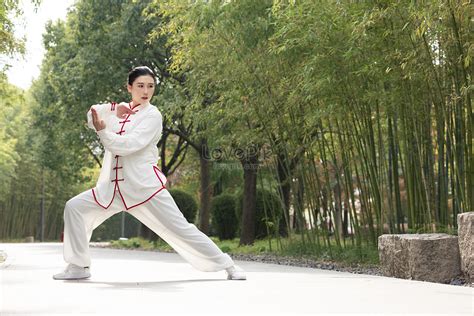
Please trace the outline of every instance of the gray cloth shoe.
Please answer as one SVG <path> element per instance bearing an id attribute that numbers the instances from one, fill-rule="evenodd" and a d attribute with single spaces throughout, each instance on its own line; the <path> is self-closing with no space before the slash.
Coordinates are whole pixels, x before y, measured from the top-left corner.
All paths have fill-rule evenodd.
<path id="1" fill-rule="evenodd" d="M 91 276 L 89 267 L 80 267 L 76 265 L 73 264 L 69 264 L 63 272 L 53 275 L 53 279 L 58 280 L 71 280 L 86 279 L 90 277 Z"/>
<path id="2" fill-rule="evenodd" d="M 230 280 L 246 280 L 246 275 L 243 269 L 242 269 L 238 266 L 235 265 L 231 267 L 226 269 L 227 275 L 227 279 Z"/>

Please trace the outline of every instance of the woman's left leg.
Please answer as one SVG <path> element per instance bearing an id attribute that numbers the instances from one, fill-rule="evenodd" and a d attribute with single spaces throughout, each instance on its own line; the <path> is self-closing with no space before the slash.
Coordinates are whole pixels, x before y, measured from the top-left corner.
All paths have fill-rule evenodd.
<path id="1" fill-rule="evenodd" d="M 144 204 L 131 209 L 129 213 L 135 217 L 152 230 L 166 242 L 179 254 L 194 267 L 199 270 L 211 272 L 223 270 L 233 266 L 234 262 L 228 254 L 222 252 L 218 246 L 206 235 L 198 229 L 195 225 L 188 222 L 179 209 L 168 190 L 164 189 Z"/>

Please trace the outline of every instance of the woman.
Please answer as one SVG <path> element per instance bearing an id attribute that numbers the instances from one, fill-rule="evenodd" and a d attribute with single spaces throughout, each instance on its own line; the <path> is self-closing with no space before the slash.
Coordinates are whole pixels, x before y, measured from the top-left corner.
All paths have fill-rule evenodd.
<path id="1" fill-rule="evenodd" d="M 109 217 L 121 211 L 127 211 L 156 233 L 171 246 L 194 267 L 202 271 L 215 271 L 226 270 L 228 280 L 245 280 L 246 276 L 243 270 L 235 265 L 229 255 L 224 253 L 203 233 L 197 229 L 195 225 L 188 223 L 165 186 L 167 179 L 157 166 L 158 156 L 157 144 L 162 134 L 162 116 L 159 110 L 149 103 L 154 93 L 156 77 L 149 67 L 141 66 L 133 69 L 129 74 L 127 87 L 132 99 L 130 103 L 93 105 L 87 114 L 89 127 L 96 131 L 105 150 L 102 168 L 95 188 L 84 192 L 72 198 L 66 203 L 64 213 L 64 258 L 68 265 L 64 271 L 52 277 L 58 280 L 83 279 L 90 277 L 90 264 L 89 243 L 93 230 Z"/>

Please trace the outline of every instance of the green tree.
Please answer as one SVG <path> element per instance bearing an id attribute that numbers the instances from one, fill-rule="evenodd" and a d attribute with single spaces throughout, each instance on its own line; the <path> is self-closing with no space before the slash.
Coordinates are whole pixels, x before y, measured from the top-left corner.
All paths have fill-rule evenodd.
<path id="1" fill-rule="evenodd" d="M 44 37 L 44 45 L 47 50 L 40 76 L 31 89 L 35 100 L 34 121 L 40 133 L 37 137 L 42 139 L 41 158 L 42 165 L 63 180 L 65 186 L 86 181 L 84 171 L 93 168 L 101 163 L 102 148 L 93 132 L 85 126 L 85 114 L 92 104 L 110 101 L 122 101 L 129 97 L 126 88 L 126 74 L 133 66 L 148 65 L 159 74 L 158 94 L 159 93 L 166 56 L 162 46 L 151 44 L 147 39 L 147 35 L 156 25 L 157 21 L 145 18 L 141 13 L 149 2 L 145 1 L 138 2 L 124 0 L 122 1 L 78 1 L 69 13 L 65 22 L 48 23 Z M 161 169 L 165 174 L 169 175 L 185 154 L 187 146 L 181 141 L 168 141 L 168 133 L 164 131 L 161 142 L 157 145 L 161 148 Z M 142 234 L 151 237 L 151 232 L 144 225 Z M 163 108 L 163 98 L 157 97 L 158 107 Z M 167 159 L 169 153 L 171 158 Z"/>
<path id="2" fill-rule="evenodd" d="M 163 13 L 170 21 L 165 30 L 172 48 L 173 58 L 170 70 L 187 74 L 187 92 L 192 96 L 191 106 L 186 109 L 205 127 L 200 132 L 212 136 L 209 146 L 223 148 L 227 153 L 238 152 L 237 157 L 231 157 L 228 153 L 226 158 L 240 161 L 244 174 L 245 200 L 241 244 L 248 244 L 253 242 L 255 231 L 255 192 L 260 150 L 264 143 L 259 132 L 262 126 L 255 108 L 269 95 L 263 92 L 266 87 L 260 84 L 266 80 L 260 68 L 265 68 L 266 42 L 272 31 L 269 21 L 265 18 L 271 6 L 271 1 L 249 1 L 231 2 L 225 6 L 221 1 L 201 2 L 187 4 L 177 1 L 168 1 L 162 7 Z"/>

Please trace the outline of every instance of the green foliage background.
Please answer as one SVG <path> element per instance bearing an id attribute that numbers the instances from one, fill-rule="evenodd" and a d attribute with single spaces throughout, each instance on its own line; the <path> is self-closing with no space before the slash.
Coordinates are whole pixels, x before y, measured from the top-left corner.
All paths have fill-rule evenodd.
<path id="1" fill-rule="evenodd" d="M 447 231 L 455 229 L 457 214 L 472 210 L 474 204 L 473 121 L 472 101 L 473 47 L 469 1 L 289 1 L 281 0 L 199 1 L 159 0 L 137 1 L 92 1 L 78 0 L 64 22 L 49 23 L 43 39 L 46 50 L 40 76 L 28 91 L 20 91 L 1 77 L 0 152 L 0 238 L 20 238 L 26 235 L 38 235 L 39 203 L 44 187 L 46 211 L 47 239 L 58 240 L 62 227 L 62 211 L 66 200 L 94 185 L 103 151 L 94 133 L 85 127 L 85 112 L 96 102 L 128 100 L 124 86 L 128 70 L 134 66 L 148 65 L 158 73 L 159 83 L 153 102 L 163 112 L 169 137 L 164 150 L 172 152 L 180 132 L 185 129 L 188 137 L 207 139 L 211 151 L 225 154 L 211 157 L 213 193 L 236 193 L 242 185 L 243 170 L 238 165 L 238 152 L 258 148 L 259 166 L 259 185 L 279 195 L 281 207 L 285 206 L 283 187 L 289 187 L 289 203 L 283 221 L 290 231 L 297 230 L 303 244 L 330 245 L 329 235 L 337 246 L 375 244 L 382 232 Z M 174 174 L 176 187 L 182 187 L 197 198 L 199 178 L 196 152 L 191 152 Z M 21 50 L 21 41 L 12 41 L 2 53 Z M 11 42 L 11 34 L 0 33 L 5 43 Z M 0 17 L 6 18 L 5 12 L 13 8 L 0 7 Z"/>

